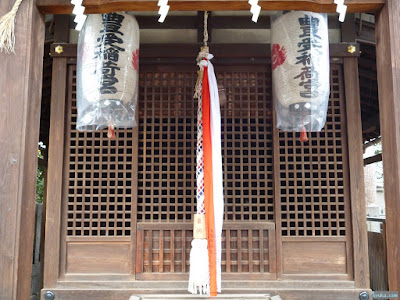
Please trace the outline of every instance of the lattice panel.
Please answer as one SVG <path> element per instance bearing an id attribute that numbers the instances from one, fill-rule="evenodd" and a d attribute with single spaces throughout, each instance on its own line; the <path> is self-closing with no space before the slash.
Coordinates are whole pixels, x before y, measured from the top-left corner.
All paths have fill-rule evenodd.
<path id="1" fill-rule="evenodd" d="M 224 86 L 227 96 L 227 102 L 222 108 L 222 142 L 224 177 L 225 207 L 225 221 L 249 220 L 256 221 L 274 220 L 273 197 L 273 168 L 272 125 L 271 78 L 267 72 L 240 72 L 230 73 L 226 72 L 218 74 L 218 82 Z"/>
<path id="2" fill-rule="evenodd" d="M 139 257 L 139 273 L 147 274 L 152 273 L 185 273 L 189 272 L 190 251 L 191 247 L 192 235 L 191 224 L 182 224 L 179 229 L 138 229 L 138 250 L 137 257 Z M 223 230 L 222 243 L 222 260 L 221 262 L 222 272 L 235 274 L 244 272 L 256 274 L 260 274 L 269 272 L 269 233 L 268 229 L 255 228 L 235 229 L 227 229 Z"/>
<path id="3" fill-rule="evenodd" d="M 346 150 L 345 132 L 346 130 L 344 118 L 345 114 L 343 99 L 342 73 L 339 65 L 331 65 L 331 91 L 327 119 L 325 127 L 321 132 L 309 134 L 309 142 L 302 144 L 299 140 L 298 134 L 279 131 L 279 155 L 277 159 L 279 166 L 279 185 L 281 206 L 282 230 L 282 236 L 346 236 L 346 221 L 347 220 L 345 203 L 347 182 L 345 180 L 344 174 L 347 164 L 344 154 Z"/>
<path id="4" fill-rule="evenodd" d="M 132 206 L 132 182 L 134 174 L 132 173 L 133 153 L 132 129 L 124 130 L 117 130 L 116 140 L 108 140 L 106 131 L 88 132 L 80 132 L 75 129 L 77 116 L 76 101 L 76 66 L 70 65 L 69 70 L 68 101 L 68 111 L 67 120 L 68 124 L 67 135 L 66 161 L 67 173 L 66 171 L 68 189 L 67 198 L 67 236 L 129 236 L 131 232 Z"/>
<path id="5" fill-rule="evenodd" d="M 141 75 L 143 97 L 139 104 L 139 151 L 138 198 L 138 222 L 167 221 L 171 222 L 190 221 L 196 209 L 195 196 L 196 141 L 197 103 L 193 98 L 193 89 L 197 74 L 193 72 L 148 72 Z M 256 221 L 274 220 L 273 201 L 272 129 L 271 83 L 269 73 L 265 72 L 222 72 L 217 74 L 219 83 L 222 83 L 226 91 L 227 102 L 222 108 L 222 141 L 225 200 L 225 221 L 251 220 Z"/>
<path id="6" fill-rule="evenodd" d="M 138 221 L 166 221 L 173 222 L 185 220 L 191 220 L 196 208 L 195 197 L 196 188 L 195 167 L 196 125 L 197 103 L 193 99 L 193 90 L 197 74 L 190 72 L 173 72 L 167 73 L 147 72 L 141 74 L 141 81 L 143 88 L 141 92 L 142 97 L 139 103 L 139 124 L 138 207 L 137 211 Z"/>

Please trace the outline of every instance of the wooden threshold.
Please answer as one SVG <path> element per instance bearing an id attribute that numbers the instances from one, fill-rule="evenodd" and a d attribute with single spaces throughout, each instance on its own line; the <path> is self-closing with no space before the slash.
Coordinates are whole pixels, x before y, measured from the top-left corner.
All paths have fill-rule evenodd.
<path id="1" fill-rule="evenodd" d="M 90 14 L 108 13 L 109 12 L 125 10 L 130 11 L 158 11 L 157 1 L 151 0 L 132 1 L 130 0 L 85 0 L 84 5 L 86 9 L 85 13 Z M 224 11 L 228 10 L 233 11 L 247 11 L 251 8 L 247 0 L 232 1 L 218 0 L 205 0 L 201 1 L 187 0 L 175 0 L 168 3 L 171 11 Z M 304 10 L 318 12 L 336 13 L 336 6 L 332 0 L 281 0 L 269 1 L 265 0 L 258 2 L 262 9 L 271 11 L 278 10 Z M 46 14 L 68 14 L 72 13 L 73 5 L 71 5 L 70 0 L 37 0 L 37 6 L 41 13 Z M 349 0 L 345 2 L 348 7 L 347 13 L 364 12 L 375 12 L 380 10 L 385 3 L 385 0 Z"/>
<path id="2" fill-rule="evenodd" d="M 172 289 L 167 291 L 163 290 L 154 291 L 148 290 L 118 290 L 114 289 L 108 290 L 79 290 L 57 289 L 51 290 L 59 300 L 73 300 L 77 299 L 94 300 L 100 299 L 104 300 L 125 299 L 131 299 L 132 295 L 137 299 L 145 300 L 162 299 L 210 299 L 208 296 L 202 295 L 191 296 L 186 289 L 178 292 Z M 369 294 L 371 300 L 371 290 L 353 289 L 320 289 L 316 287 L 312 289 L 273 289 L 269 288 L 261 291 L 256 291 L 252 289 L 245 291 L 231 292 L 225 291 L 221 296 L 228 293 L 231 297 L 237 295 L 271 295 L 271 296 L 278 295 L 283 299 L 298 300 L 310 300 L 331 299 L 340 300 L 359 299 L 360 293 L 365 292 Z M 44 295 L 47 290 L 42 290 L 42 298 Z M 162 298 L 157 298 L 157 293 Z"/>
<path id="3" fill-rule="evenodd" d="M 124 280 L 105 281 L 102 274 L 98 274 L 96 280 L 94 276 L 89 280 L 85 279 L 82 275 L 81 279 L 70 277 L 69 280 L 59 281 L 55 289 L 64 290 L 107 290 L 111 289 L 128 290 L 134 290 L 138 291 L 143 290 L 153 291 L 157 289 L 161 291 L 173 291 L 179 293 L 186 291 L 187 287 L 188 279 L 176 281 L 154 280 L 149 281 L 141 280 L 132 281 Z M 255 291 L 263 291 L 269 289 L 295 289 L 299 290 L 318 289 L 354 289 L 355 285 L 354 281 L 337 279 L 338 280 L 325 280 L 322 275 L 321 278 L 312 280 L 296 279 L 274 280 L 224 280 L 222 284 L 223 289 L 228 293 L 229 292 L 247 289 L 251 289 Z"/>

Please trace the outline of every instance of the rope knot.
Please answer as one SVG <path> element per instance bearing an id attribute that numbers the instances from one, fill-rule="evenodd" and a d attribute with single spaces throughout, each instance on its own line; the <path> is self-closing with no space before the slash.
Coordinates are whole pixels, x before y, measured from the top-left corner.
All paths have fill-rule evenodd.
<path id="1" fill-rule="evenodd" d="M 0 52 L 4 51 L 7 53 L 15 53 L 14 49 L 15 47 L 15 19 L 20 5 L 23 0 L 16 0 L 10 12 L 9 12 L 0 19 Z"/>

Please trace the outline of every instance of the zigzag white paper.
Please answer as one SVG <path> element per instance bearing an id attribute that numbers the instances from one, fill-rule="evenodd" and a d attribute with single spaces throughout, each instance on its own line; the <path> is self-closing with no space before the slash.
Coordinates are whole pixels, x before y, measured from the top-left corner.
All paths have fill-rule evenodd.
<path id="1" fill-rule="evenodd" d="M 81 30 L 86 20 L 87 16 L 85 14 L 84 16 L 85 7 L 81 5 L 83 0 L 71 0 L 71 4 L 75 5 L 74 6 L 73 13 L 75 16 L 74 22 L 77 23 L 75 29 L 79 31 Z"/>
<path id="2" fill-rule="evenodd" d="M 334 0 L 334 3 L 337 4 L 336 12 L 339 13 L 339 20 L 340 22 L 344 22 L 346 14 L 347 9 L 347 5 L 344 5 L 344 0 Z"/>
<path id="3" fill-rule="evenodd" d="M 159 0 L 158 3 L 159 8 L 160 6 L 158 13 L 160 16 L 158 20 L 158 22 L 163 23 L 169 11 L 170 7 L 168 4 L 168 0 Z"/>
<path id="4" fill-rule="evenodd" d="M 259 15 L 261 11 L 261 7 L 258 4 L 258 0 L 249 0 L 248 2 L 251 6 L 250 12 L 253 14 L 252 19 L 252 21 L 256 23 L 258 20 Z"/>

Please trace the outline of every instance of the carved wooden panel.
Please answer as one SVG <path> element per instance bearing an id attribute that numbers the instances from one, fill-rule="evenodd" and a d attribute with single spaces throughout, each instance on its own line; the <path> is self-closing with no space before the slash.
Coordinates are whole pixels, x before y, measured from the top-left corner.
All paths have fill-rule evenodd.
<path id="1" fill-rule="evenodd" d="M 161 227 L 158 223 L 142 223 L 138 225 L 137 242 L 137 264 L 136 269 L 140 279 L 153 278 L 159 274 L 163 278 L 167 278 L 172 273 L 177 275 L 189 272 L 189 265 L 192 236 L 192 224 L 188 223 L 181 223 L 173 225 L 165 225 Z M 274 225 L 271 223 L 262 223 L 258 222 L 253 224 L 233 223 L 229 223 L 224 226 L 222 238 L 222 254 L 221 261 L 222 272 L 226 274 L 237 274 L 245 272 L 255 275 L 259 275 L 270 272 L 270 246 L 274 241 Z"/>

